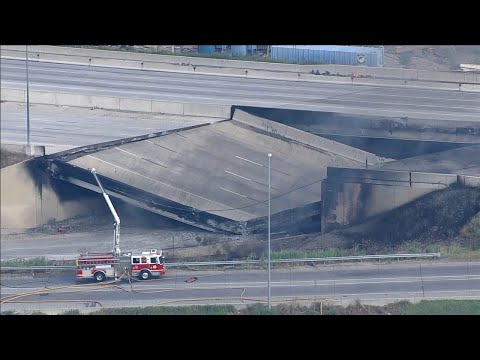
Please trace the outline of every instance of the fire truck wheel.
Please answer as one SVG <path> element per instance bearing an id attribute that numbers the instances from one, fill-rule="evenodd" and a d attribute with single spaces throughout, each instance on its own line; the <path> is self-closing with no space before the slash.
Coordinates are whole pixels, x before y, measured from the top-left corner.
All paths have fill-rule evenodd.
<path id="1" fill-rule="evenodd" d="M 139 277 L 142 280 L 148 280 L 150 277 L 150 272 L 146 270 L 144 270 L 140 272 Z"/>
<path id="2" fill-rule="evenodd" d="M 105 280 L 105 274 L 101 271 L 97 271 L 99 272 L 96 272 L 94 276 L 96 281 L 99 282 L 103 282 L 101 281 Z"/>

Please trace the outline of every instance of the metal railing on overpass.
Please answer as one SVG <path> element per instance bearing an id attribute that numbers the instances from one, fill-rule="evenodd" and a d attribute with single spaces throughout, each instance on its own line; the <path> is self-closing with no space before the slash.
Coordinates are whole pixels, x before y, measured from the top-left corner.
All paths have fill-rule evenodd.
<path id="1" fill-rule="evenodd" d="M 406 259 L 429 258 L 441 258 L 441 253 L 419 253 L 417 254 L 398 254 L 376 255 L 347 256 L 341 257 L 304 258 L 298 259 L 272 259 L 270 263 L 316 263 L 339 262 L 364 261 L 373 260 L 397 260 Z M 215 261 L 193 262 L 184 262 L 166 263 L 167 267 L 171 268 L 176 267 L 213 266 L 228 266 L 252 264 L 259 264 L 266 263 L 266 260 L 235 260 L 231 261 Z M 16 271 L 47 270 L 68 270 L 75 269 L 75 266 L 55 265 L 49 266 L 1 266 L 0 271 Z"/>

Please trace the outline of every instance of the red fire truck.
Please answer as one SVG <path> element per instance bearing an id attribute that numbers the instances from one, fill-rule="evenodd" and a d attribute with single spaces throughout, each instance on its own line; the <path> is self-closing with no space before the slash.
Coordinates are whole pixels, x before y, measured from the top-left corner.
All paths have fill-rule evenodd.
<path id="1" fill-rule="evenodd" d="M 127 253 L 121 254 L 119 245 L 120 235 L 120 220 L 109 198 L 96 174 L 96 170 L 92 167 L 91 171 L 108 205 L 115 220 L 114 225 L 114 247 L 112 252 L 102 253 L 85 253 L 80 255 L 76 260 L 76 275 L 77 279 L 86 278 L 93 278 L 97 281 L 102 281 L 108 278 L 116 278 L 125 273 L 130 276 L 138 276 L 139 279 L 146 280 L 154 276 L 164 275 L 166 271 L 164 258 L 162 250 L 152 249 L 139 253 Z"/>
<path id="2" fill-rule="evenodd" d="M 80 255 L 76 262 L 77 269 L 76 274 L 76 278 L 93 278 L 97 281 L 102 281 L 108 278 L 115 278 L 125 272 L 130 276 L 136 276 L 142 280 L 146 280 L 152 277 L 164 275 L 166 271 L 164 257 L 161 250 L 151 249 L 151 250 L 139 253 L 125 254 L 116 257 L 113 253 L 87 253 Z"/>

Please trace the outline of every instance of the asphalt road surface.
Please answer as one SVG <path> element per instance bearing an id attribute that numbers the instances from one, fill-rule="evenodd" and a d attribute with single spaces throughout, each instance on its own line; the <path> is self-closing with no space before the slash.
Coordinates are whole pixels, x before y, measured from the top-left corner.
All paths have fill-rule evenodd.
<path id="1" fill-rule="evenodd" d="M 166 275 L 160 279 L 141 281 L 133 279 L 131 285 L 125 277 L 114 284 L 98 283 L 84 279 L 76 282 L 74 272 L 57 275 L 13 276 L 2 274 L 1 292 L 2 296 L 2 311 L 14 309 L 20 311 L 27 309 L 59 309 L 94 307 L 113 307 L 182 304 L 243 304 L 268 301 L 267 270 L 187 271 L 169 269 Z M 290 300 L 317 301 L 321 299 L 340 300 L 356 299 L 363 300 L 380 300 L 406 298 L 480 298 L 480 262 L 413 261 L 404 263 L 382 264 L 319 265 L 314 267 L 272 269 L 271 277 L 271 302 Z M 39 290 L 41 293 L 16 298 L 14 302 L 5 301 L 11 296 L 23 294 Z"/>
<path id="2" fill-rule="evenodd" d="M 134 98 L 236 105 L 250 105 L 255 106 L 343 112 L 371 115 L 400 116 L 446 120 L 478 121 L 480 117 L 480 93 L 467 92 L 348 84 L 340 84 L 246 78 L 223 76 L 123 69 L 29 61 L 29 82 L 31 90 Z M 26 83 L 25 60 L 1 59 L 1 87 L 25 89 Z"/>

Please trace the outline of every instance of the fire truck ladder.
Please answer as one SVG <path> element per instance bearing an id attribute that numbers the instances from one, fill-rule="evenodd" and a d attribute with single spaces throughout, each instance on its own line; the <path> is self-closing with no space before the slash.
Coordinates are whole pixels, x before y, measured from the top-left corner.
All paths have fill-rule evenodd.
<path id="1" fill-rule="evenodd" d="M 93 168 L 90 170 L 102 192 L 104 198 L 114 218 L 114 243 L 113 254 L 116 256 L 120 256 L 120 249 L 119 245 L 120 235 L 120 219 L 116 211 L 111 202 L 109 197 L 106 193 L 96 173 L 96 172 L 95 168 Z"/>

